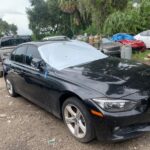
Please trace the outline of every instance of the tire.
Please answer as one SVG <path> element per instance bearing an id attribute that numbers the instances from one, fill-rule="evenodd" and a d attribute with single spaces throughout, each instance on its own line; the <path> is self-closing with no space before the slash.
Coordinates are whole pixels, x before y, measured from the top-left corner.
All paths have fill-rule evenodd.
<path id="1" fill-rule="evenodd" d="M 0 71 L 0 77 L 3 77 L 3 71 Z"/>
<path id="2" fill-rule="evenodd" d="M 17 93 L 15 92 L 13 84 L 11 80 L 6 77 L 6 81 L 5 79 L 6 83 L 6 87 L 10 96 L 15 97 L 17 96 Z"/>
<path id="3" fill-rule="evenodd" d="M 92 141 L 95 137 L 95 133 L 94 128 L 92 124 L 92 121 L 91 116 L 87 109 L 78 98 L 72 97 L 73 98 L 68 98 L 64 103 L 62 107 L 62 113 L 64 122 L 75 139 L 76 139 L 80 142 L 85 143 Z"/>

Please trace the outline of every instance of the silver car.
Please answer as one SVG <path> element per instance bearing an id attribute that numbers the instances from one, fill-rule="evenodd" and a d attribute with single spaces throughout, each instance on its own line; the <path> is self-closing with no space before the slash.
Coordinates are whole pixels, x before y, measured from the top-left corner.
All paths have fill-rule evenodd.
<path id="1" fill-rule="evenodd" d="M 100 51 L 101 51 L 106 54 L 109 55 L 113 56 L 116 55 L 120 55 L 121 49 L 122 44 L 118 42 L 115 42 L 110 39 L 106 38 L 102 38 L 100 46 Z"/>

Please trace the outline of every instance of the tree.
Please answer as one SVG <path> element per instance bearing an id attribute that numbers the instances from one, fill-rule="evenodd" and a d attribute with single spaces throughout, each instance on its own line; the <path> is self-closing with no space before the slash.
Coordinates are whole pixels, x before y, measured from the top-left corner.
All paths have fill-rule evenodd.
<path id="1" fill-rule="evenodd" d="M 68 32 L 72 34 L 72 31 L 70 27 L 70 16 L 67 15 L 60 10 L 58 0 L 46 0 L 48 1 L 41 0 L 35 1 L 37 0 L 31 0 L 31 2 L 32 8 L 28 9 L 27 11 L 28 17 L 30 21 L 29 27 L 33 32 L 34 36 L 36 39 L 40 39 L 46 36 L 63 34 L 65 35 L 69 35 Z"/>
<path id="2" fill-rule="evenodd" d="M 17 26 L 13 24 L 8 25 L 10 26 L 10 30 L 11 34 L 16 35 L 17 35 Z"/>
<path id="3" fill-rule="evenodd" d="M 31 4 L 31 8 L 27 10 L 28 15 L 30 22 L 30 28 L 33 32 L 35 38 L 39 39 L 45 36 L 54 35 L 66 35 L 70 37 L 74 35 L 86 32 L 90 34 L 102 34 L 107 35 L 105 34 L 111 35 L 117 32 L 123 32 L 136 33 L 149 28 L 150 24 L 150 0 L 141 0 L 140 7 L 133 8 L 133 0 L 30 0 Z"/>
<path id="4" fill-rule="evenodd" d="M 100 33 L 102 32 L 103 26 L 105 21 L 109 15 L 116 11 L 122 11 L 127 8 L 128 0 L 89 0 L 59 0 L 61 10 L 71 15 L 76 21 L 79 25 L 80 30 L 78 31 L 82 31 L 82 30 L 90 33 L 96 33 L 94 32 Z M 78 15 L 75 15 L 76 14 Z M 75 26 L 74 27 L 75 29 Z"/>
<path id="5" fill-rule="evenodd" d="M 0 21 L 0 36 L 9 35 L 16 35 L 17 33 L 17 26 L 13 24 L 8 24 L 5 20 L 4 22 L 1 18 Z"/>
<path id="6" fill-rule="evenodd" d="M 27 11 L 28 17 L 30 22 L 29 27 L 33 32 L 33 34 L 34 34 L 36 38 L 40 38 L 42 34 L 43 31 L 44 33 L 44 30 L 48 24 L 49 22 L 48 8 L 46 4 L 43 0 L 30 0 L 31 4 L 31 6 L 34 8 L 27 9 Z"/>
<path id="7" fill-rule="evenodd" d="M 91 16 L 87 14 L 87 12 L 82 10 L 85 10 L 84 3 L 82 3 L 82 0 L 81 1 L 79 0 L 59 0 L 59 6 L 62 11 L 63 12 L 69 15 L 70 15 L 71 27 L 72 29 L 73 27 L 74 33 L 75 34 L 76 34 L 80 32 L 81 30 L 85 30 L 91 23 Z"/>

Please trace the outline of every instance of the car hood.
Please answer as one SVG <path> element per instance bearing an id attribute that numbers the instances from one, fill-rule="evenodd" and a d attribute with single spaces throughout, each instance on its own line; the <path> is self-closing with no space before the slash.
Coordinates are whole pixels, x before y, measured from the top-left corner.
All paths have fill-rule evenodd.
<path id="1" fill-rule="evenodd" d="M 92 62 L 85 64 L 68 68 L 62 70 L 60 74 L 62 76 L 68 80 L 74 83 L 82 85 L 95 90 L 104 95 L 105 96 L 113 98 L 119 98 L 138 92 L 144 92 L 150 89 L 150 79 L 149 81 L 150 75 L 150 67 L 147 66 L 143 64 L 137 62 L 126 60 L 115 58 L 110 57 L 103 59 Z"/>

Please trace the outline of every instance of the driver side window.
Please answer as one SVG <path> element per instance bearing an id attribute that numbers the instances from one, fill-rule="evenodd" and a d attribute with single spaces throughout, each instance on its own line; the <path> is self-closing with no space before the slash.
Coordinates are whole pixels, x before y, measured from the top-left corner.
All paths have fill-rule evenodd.
<path id="1" fill-rule="evenodd" d="M 38 48 L 36 46 L 30 45 L 29 45 L 27 50 L 26 59 L 26 64 L 30 66 L 31 66 L 32 59 L 34 58 L 39 59 L 41 59 L 41 57 L 38 51 Z"/>

